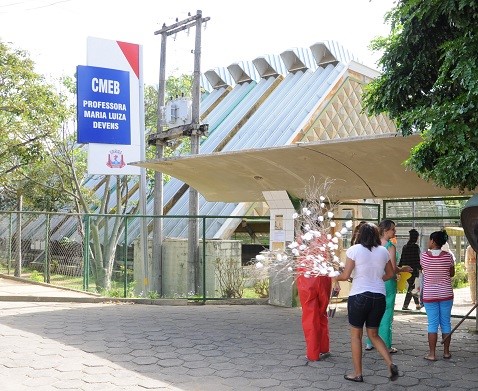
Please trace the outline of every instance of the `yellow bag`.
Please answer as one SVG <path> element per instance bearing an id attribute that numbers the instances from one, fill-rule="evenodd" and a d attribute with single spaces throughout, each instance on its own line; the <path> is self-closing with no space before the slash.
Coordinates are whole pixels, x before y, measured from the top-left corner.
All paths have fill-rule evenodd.
<path id="1" fill-rule="evenodd" d="M 408 288 L 407 280 L 411 277 L 412 274 L 409 272 L 402 272 L 400 273 L 399 274 L 399 278 L 397 284 L 397 291 L 399 292 L 403 292 L 407 290 Z"/>

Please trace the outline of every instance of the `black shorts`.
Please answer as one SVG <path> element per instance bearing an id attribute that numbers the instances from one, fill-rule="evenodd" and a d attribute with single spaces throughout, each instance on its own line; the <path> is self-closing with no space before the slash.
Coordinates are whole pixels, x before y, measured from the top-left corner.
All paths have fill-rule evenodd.
<path id="1" fill-rule="evenodd" d="M 368 328 L 378 328 L 385 311 L 386 305 L 385 295 L 378 293 L 369 292 L 368 291 L 353 296 L 349 296 L 347 306 L 349 323 L 352 327 L 363 328 L 364 324 Z"/>

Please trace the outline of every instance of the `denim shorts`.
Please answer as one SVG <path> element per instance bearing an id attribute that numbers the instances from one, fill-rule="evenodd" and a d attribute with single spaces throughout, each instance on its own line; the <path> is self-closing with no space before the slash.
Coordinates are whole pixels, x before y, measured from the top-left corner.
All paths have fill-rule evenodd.
<path id="1" fill-rule="evenodd" d="M 386 308 L 386 304 L 385 295 L 378 293 L 369 292 L 368 291 L 353 296 L 349 296 L 347 306 L 349 323 L 352 327 L 363 328 L 364 324 L 368 328 L 378 328 Z"/>

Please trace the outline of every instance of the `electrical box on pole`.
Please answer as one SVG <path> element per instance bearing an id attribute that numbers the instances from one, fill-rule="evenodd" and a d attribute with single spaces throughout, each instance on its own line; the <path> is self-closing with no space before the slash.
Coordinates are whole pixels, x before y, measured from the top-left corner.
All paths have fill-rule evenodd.
<path id="1" fill-rule="evenodd" d="M 164 146 L 176 138 L 187 136 L 191 137 L 191 154 L 199 153 L 199 136 L 207 135 L 208 125 L 199 123 L 200 85 L 200 47 L 201 25 L 209 21 L 210 17 L 202 18 L 202 11 L 198 10 L 195 16 L 190 16 L 186 19 L 167 26 L 163 24 L 162 28 L 153 34 L 161 36 L 160 75 L 158 89 L 158 110 L 157 133 L 148 135 L 148 145 L 156 145 L 156 159 L 163 159 Z M 174 35 L 183 30 L 189 31 L 190 27 L 196 27 L 196 34 L 194 56 L 194 71 L 192 101 L 183 98 L 168 102 L 166 106 L 164 101 L 166 80 L 165 74 L 166 64 L 166 41 L 168 36 Z M 162 257 L 163 227 L 163 175 L 159 172 L 155 172 L 155 183 L 153 192 L 154 202 L 153 241 L 151 268 L 152 291 L 154 290 L 162 295 Z M 190 219 L 189 228 L 188 291 L 196 293 L 198 289 L 199 279 L 199 252 L 198 223 L 196 217 Z M 190 204 L 189 215 L 198 215 L 198 194 L 194 189 L 190 189 Z M 164 130 L 165 126 L 170 129 Z"/>

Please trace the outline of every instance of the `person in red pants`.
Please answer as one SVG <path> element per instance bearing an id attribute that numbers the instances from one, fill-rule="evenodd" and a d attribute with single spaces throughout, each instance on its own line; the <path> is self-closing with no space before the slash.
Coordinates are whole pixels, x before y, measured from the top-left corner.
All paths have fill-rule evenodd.
<path id="1" fill-rule="evenodd" d="M 306 358 L 310 361 L 317 361 L 329 354 L 329 333 L 327 309 L 329 303 L 332 283 L 332 279 L 327 276 L 313 276 L 307 277 L 301 274 L 297 278 L 297 287 L 300 301 L 302 308 L 302 326 L 304 334 L 306 346 Z"/>

